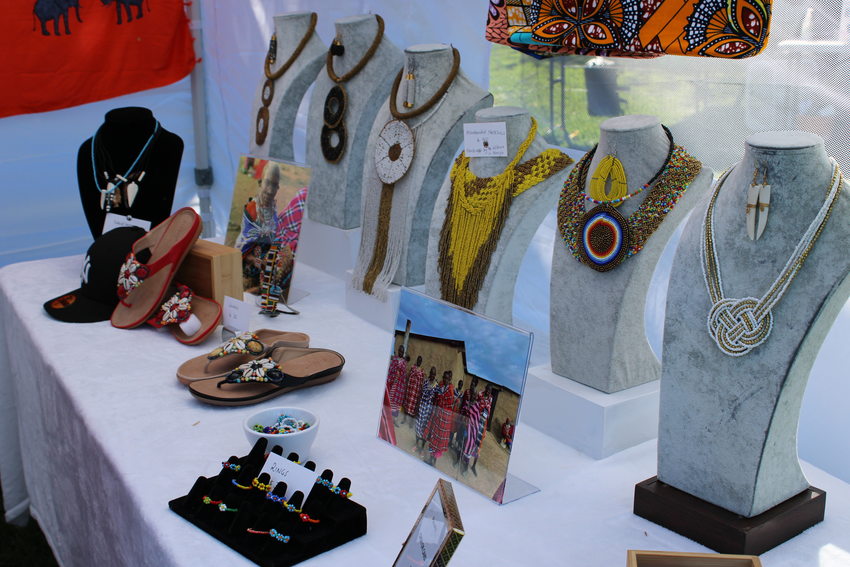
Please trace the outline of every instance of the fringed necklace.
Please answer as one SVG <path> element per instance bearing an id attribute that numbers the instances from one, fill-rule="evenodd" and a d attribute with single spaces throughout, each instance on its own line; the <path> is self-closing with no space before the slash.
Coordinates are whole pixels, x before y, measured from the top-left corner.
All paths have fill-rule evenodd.
<path id="1" fill-rule="evenodd" d="M 529 134 L 503 172 L 490 178 L 478 178 L 469 169 L 470 158 L 463 153 L 457 158 L 450 173 L 451 188 L 440 238 L 438 263 L 442 299 L 469 309 L 475 306 L 492 258 L 515 197 L 567 167 L 573 160 L 555 148 L 546 149 L 539 155 L 523 163 L 518 163 L 532 143 L 537 133 L 537 122 L 532 116 Z"/>
<path id="2" fill-rule="evenodd" d="M 459 71 L 461 58 L 458 50 L 452 47 L 453 61 L 449 74 L 431 98 L 420 106 L 407 112 L 401 112 L 396 105 L 404 69 L 400 70 L 393 85 L 389 99 L 389 109 L 393 119 L 386 123 L 379 134 L 375 147 L 375 163 L 377 175 L 382 183 L 375 240 L 370 262 L 363 277 L 362 290 L 368 294 L 372 294 L 375 283 L 385 267 L 389 244 L 389 229 L 394 185 L 406 175 L 412 163 L 415 152 L 415 139 L 413 130 L 421 126 L 435 113 L 446 96 Z M 407 120 L 421 115 L 430 110 L 429 114 L 412 127 L 407 124 Z M 405 99 L 412 98 L 406 94 Z"/>
<path id="3" fill-rule="evenodd" d="M 339 36 L 333 41 L 326 58 L 326 68 L 328 76 L 335 84 L 328 93 L 324 106 L 323 125 L 320 138 L 320 144 L 323 156 L 329 163 L 336 163 L 341 160 L 344 153 L 347 140 L 347 131 L 344 120 L 347 109 L 348 100 L 344 84 L 358 74 L 366 65 L 377 50 L 383 37 L 384 29 L 384 21 L 381 16 L 376 14 L 375 17 L 378 27 L 376 35 L 370 47 L 359 61 L 345 74 L 338 76 L 334 70 L 333 57 L 343 55 L 345 50 Z"/>
<path id="4" fill-rule="evenodd" d="M 99 129 L 93 136 L 91 146 L 91 159 L 93 179 L 95 186 L 100 193 L 100 208 L 108 213 L 114 208 L 121 207 L 129 209 L 135 201 L 141 183 L 145 175 L 145 170 L 151 147 L 161 131 L 159 122 L 155 121 L 153 131 L 131 164 L 123 174 L 119 174 L 110 154 L 104 145 Z M 105 184 L 105 188 L 101 186 L 98 172 L 102 173 Z"/>
<path id="5" fill-rule="evenodd" d="M 647 184 L 626 198 L 648 189 L 648 194 L 636 211 L 627 218 L 618 212 L 611 203 L 590 198 L 584 192 L 589 166 L 595 152 L 595 148 L 582 157 L 567 179 L 559 201 L 558 212 L 558 227 L 563 240 L 578 261 L 600 272 L 608 271 L 616 267 L 625 259 L 638 253 L 700 172 L 702 164 L 686 152 L 681 146 L 675 145 L 669 130 L 665 129 L 671 142 L 668 157 L 661 169 Z M 598 205 L 585 213 L 584 204 L 587 199 Z"/>
<path id="6" fill-rule="evenodd" d="M 276 33 L 272 33 L 264 65 L 264 74 L 266 78 L 261 93 L 261 106 L 257 114 L 255 130 L 255 140 L 257 145 L 261 145 L 265 142 L 268 132 L 270 120 L 269 108 L 275 93 L 275 81 L 285 74 L 301 54 L 314 33 L 317 21 L 317 14 L 313 11 L 307 31 L 291 55 L 276 71 L 272 71 L 272 65 L 276 62 L 277 54 L 277 40 Z"/>

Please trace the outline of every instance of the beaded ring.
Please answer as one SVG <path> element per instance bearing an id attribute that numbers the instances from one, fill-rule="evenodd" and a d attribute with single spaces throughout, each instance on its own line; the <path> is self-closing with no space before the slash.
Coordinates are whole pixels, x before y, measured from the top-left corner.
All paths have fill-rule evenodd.
<path id="1" fill-rule="evenodd" d="M 308 514 L 304 513 L 300 513 L 299 516 L 302 522 L 307 523 L 311 523 L 313 524 L 320 523 L 320 520 L 311 518 Z"/>
<path id="2" fill-rule="evenodd" d="M 226 504 L 221 500 L 214 501 L 208 496 L 202 496 L 202 502 L 207 505 L 216 505 L 221 512 L 236 512 L 239 510 L 235 508 L 228 508 Z"/>
<path id="3" fill-rule="evenodd" d="M 264 492 L 269 492 L 272 488 L 271 483 L 265 484 L 259 481 L 256 476 L 252 481 L 252 487 Z"/>
<path id="4" fill-rule="evenodd" d="M 237 487 L 243 490 L 251 490 L 253 487 L 249 485 L 249 486 L 242 485 L 238 483 L 236 479 L 231 479 L 231 483 Z"/>
<path id="5" fill-rule="evenodd" d="M 241 465 L 234 463 L 226 462 L 222 462 L 222 467 L 237 472 L 241 470 Z"/>
<path id="6" fill-rule="evenodd" d="M 246 531 L 253 534 L 268 535 L 280 542 L 284 543 L 288 543 L 290 540 L 290 536 L 283 534 L 275 529 L 267 531 L 254 530 L 249 527 Z"/>
<path id="7" fill-rule="evenodd" d="M 316 484 L 322 485 L 326 487 L 335 494 L 339 495 L 344 498 L 350 498 L 352 493 L 335 485 L 329 480 L 319 477 L 316 480 Z"/>

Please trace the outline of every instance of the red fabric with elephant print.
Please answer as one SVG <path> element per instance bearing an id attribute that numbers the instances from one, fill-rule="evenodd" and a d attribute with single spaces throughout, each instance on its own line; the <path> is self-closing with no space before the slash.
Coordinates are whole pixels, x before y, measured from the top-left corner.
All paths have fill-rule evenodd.
<path id="1" fill-rule="evenodd" d="M 0 72 L 0 117 L 59 109 L 162 86 L 175 82 L 190 73 L 195 62 L 189 23 L 182 0 L 17 0 L 4 3 L 3 17 L 0 21 L 0 50 L 4 55 L 4 63 Z"/>

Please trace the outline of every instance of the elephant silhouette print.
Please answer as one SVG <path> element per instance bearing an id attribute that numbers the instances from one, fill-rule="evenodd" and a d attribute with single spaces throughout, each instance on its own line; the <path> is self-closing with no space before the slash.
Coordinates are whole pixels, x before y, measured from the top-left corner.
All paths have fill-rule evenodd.
<path id="1" fill-rule="evenodd" d="M 46 36 L 50 35 L 47 26 L 47 21 L 53 21 L 54 35 L 60 36 L 59 22 L 62 17 L 64 24 L 65 32 L 66 36 L 71 34 L 68 19 L 68 14 L 71 7 L 75 8 L 76 17 L 78 22 L 82 23 L 79 11 L 79 0 L 36 0 L 33 10 L 34 19 L 37 17 L 40 21 L 42 34 Z M 33 29 L 35 32 L 35 23 L 33 20 Z"/>
<path id="2" fill-rule="evenodd" d="M 146 0 L 101 0 L 104 5 L 108 5 L 114 2 L 116 6 L 117 18 L 117 23 L 122 25 L 122 13 L 121 9 L 123 5 L 126 14 L 126 18 L 128 23 L 133 20 L 133 16 L 131 8 L 132 6 L 136 6 L 136 18 L 142 18 L 144 14 L 142 6 Z M 148 2 L 148 11 L 150 11 L 150 6 Z"/>
<path id="3" fill-rule="evenodd" d="M 53 25 L 53 35 L 60 36 L 60 18 L 64 26 L 65 35 L 70 35 L 69 16 L 70 9 L 74 8 L 77 21 L 81 24 L 83 21 L 80 16 L 80 0 L 36 0 L 33 9 L 33 31 L 36 31 L 35 18 L 39 19 L 42 35 L 50 36 L 47 24 L 52 21 Z M 114 3 L 116 8 L 117 24 L 122 24 L 125 17 L 128 23 L 134 20 L 134 16 L 132 8 L 135 7 L 135 19 L 142 18 L 144 14 L 143 5 L 146 0 L 101 0 L 102 6 L 108 6 Z M 147 0 L 147 11 L 150 12 L 150 0 Z M 122 18 L 122 7 L 125 15 Z"/>

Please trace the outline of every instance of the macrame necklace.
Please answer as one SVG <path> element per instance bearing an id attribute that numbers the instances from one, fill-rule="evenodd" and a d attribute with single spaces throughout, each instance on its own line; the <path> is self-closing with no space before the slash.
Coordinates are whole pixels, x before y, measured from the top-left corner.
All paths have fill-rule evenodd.
<path id="1" fill-rule="evenodd" d="M 91 145 L 91 159 L 93 179 L 95 186 L 100 193 L 100 208 L 109 213 L 113 208 L 122 207 L 129 209 L 133 205 L 139 190 L 139 186 L 145 175 L 145 169 L 151 146 L 158 136 L 160 131 L 160 123 L 155 120 L 154 129 L 132 163 L 122 175 L 117 173 L 110 154 L 104 146 L 102 138 L 98 136 L 100 128 L 94 134 Z M 101 186 L 98 173 L 100 171 L 104 177 L 105 187 Z"/>
<path id="2" fill-rule="evenodd" d="M 397 106 L 397 98 L 404 70 L 400 70 L 394 82 L 389 99 L 389 109 L 393 119 L 385 124 L 376 140 L 374 157 L 377 174 L 382 183 L 375 240 L 370 262 L 363 279 L 363 291 L 372 295 L 375 282 L 384 267 L 387 254 L 393 189 L 395 184 L 405 176 L 413 160 L 415 152 L 415 139 L 413 129 L 420 127 L 433 115 L 442 103 L 457 75 L 460 67 L 460 55 L 458 49 L 452 48 L 453 62 L 448 76 L 431 98 L 419 107 L 407 112 L 400 112 Z M 429 110 L 433 111 L 412 129 L 405 121 L 423 114 Z"/>
<path id="3" fill-rule="evenodd" d="M 447 204 L 444 223 L 440 234 L 438 263 L 442 299 L 469 309 L 475 306 L 493 255 L 508 216 L 513 199 L 571 164 L 573 160 L 555 148 L 546 149 L 539 155 L 523 163 L 518 163 L 532 143 L 537 133 L 537 122 L 532 116 L 529 134 L 519 147 L 515 156 L 500 174 L 487 178 L 478 178 L 469 169 L 470 158 L 463 153 L 456 159 L 450 174 L 451 190 Z"/>
<path id="4" fill-rule="evenodd" d="M 771 332 L 773 321 L 771 310 L 782 298 L 800 270 L 824 228 L 839 197 L 843 183 L 843 178 L 837 163 L 831 158 L 833 169 L 832 180 L 823 205 L 801 238 L 781 272 L 761 298 L 747 297 L 741 299 L 725 298 L 716 247 L 713 210 L 722 186 L 732 171 L 727 171 L 719 180 L 706 210 L 703 226 L 703 241 L 701 249 L 701 260 L 706 287 L 712 304 L 707 320 L 708 332 L 720 350 L 730 356 L 743 356 L 765 341 Z"/>
<path id="5" fill-rule="evenodd" d="M 320 144 L 323 156 L 329 163 L 336 163 L 342 158 L 347 140 L 347 131 L 344 119 L 346 113 L 348 100 L 344 84 L 358 74 L 366 65 L 377 50 L 383 37 L 384 29 L 384 21 L 381 16 L 376 14 L 378 29 L 375 37 L 369 48 L 353 68 L 340 77 L 335 73 L 333 65 L 333 57 L 344 53 L 344 47 L 339 37 L 335 38 L 327 54 L 326 63 L 327 74 L 335 84 L 330 90 L 325 100 L 323 118 L 324 122 L 320 138 Z"/>
<path id="6" fill-rule="evenodd" d="M 261 145 L 265 142 L 268 132 L 270 120 L 269 108 L 275 93 L 275 81 L 285 74 L 301 54 L 314 33 L 317 21 L 317 15 L 314 11 L 310 17 L 310 23 L 307 31 L 290 56 L 276 71 L 272 71 L 272 65 L 276 62 L 277 54 L 277 40 L 276 33 L 272 33 L 264 65 L 264 74 L 266 78 L 261 91 L 261 106 L 257 114 L 255 130 L 255 140 L 257 145 Z"/>
<path id="7" fill-rule="evenodd" d="M 667 159 L 662 167 L 648 183 L 632 194 L 620 198 L 620 202 L 649 188 L 648 194 L 636 211 L 627 218 L 620 214 L 609 201 L 598 202 L 584 194 L 584 187 L 595 148 L 582 157 L 567 179 L 559 201 L 558 212 L 558 227 L 563 240 L 578 261 L 602 273 L 613 269 L 625 259 L 638 253 L 685 192 L 702 167 L 700 162 L 691 156 L 681 147 L 674 144 L 672 134 L 665 128 L 670 144 Z M 587 199 L 598 205 L 585 213 L 584 204 Z"/>

